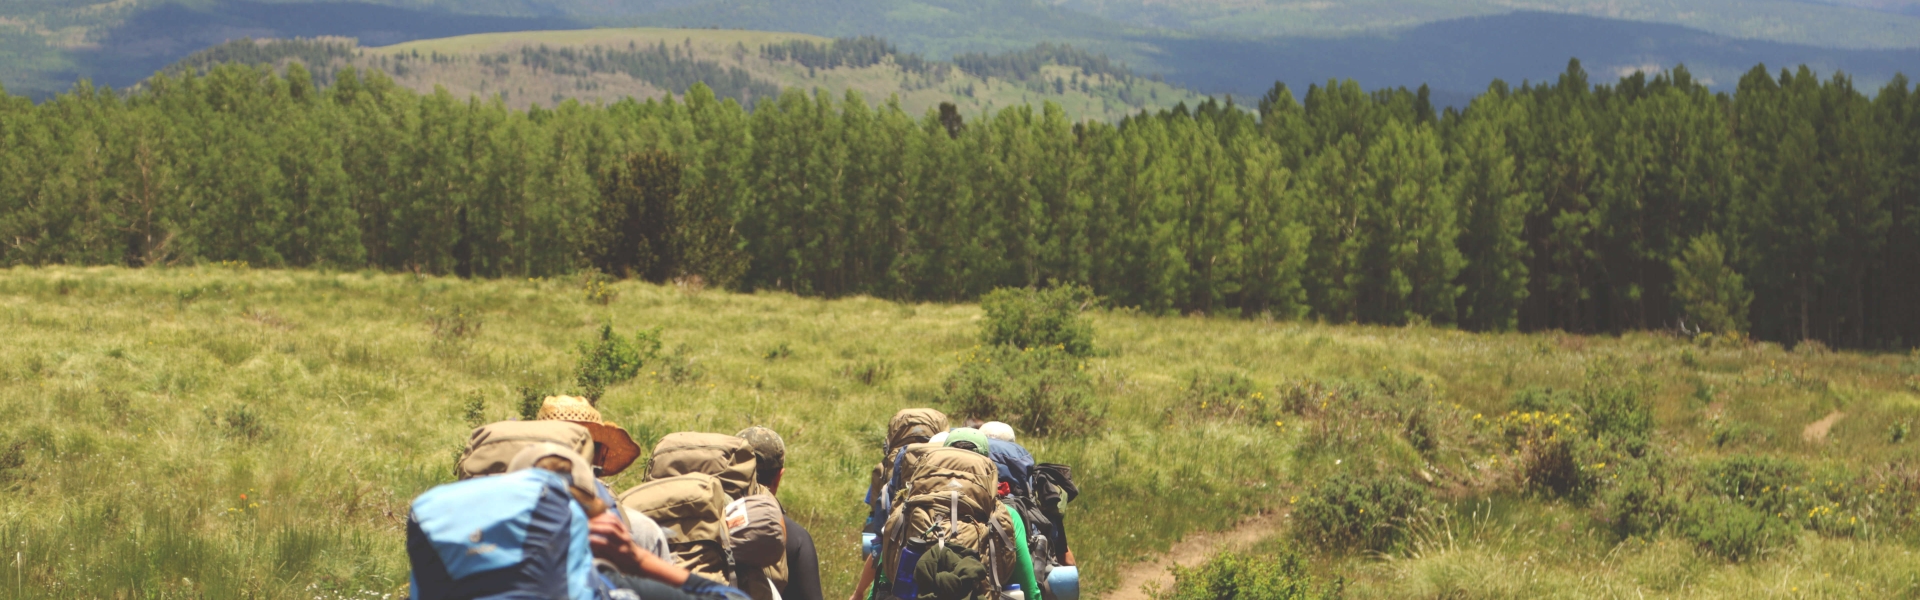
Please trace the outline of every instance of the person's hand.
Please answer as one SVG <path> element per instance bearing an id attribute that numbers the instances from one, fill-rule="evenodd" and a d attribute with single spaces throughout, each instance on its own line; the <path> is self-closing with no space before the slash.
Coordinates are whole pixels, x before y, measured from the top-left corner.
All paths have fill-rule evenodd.
<path id="1" fill-rule="evenodd" d="M 611 562 L 620 570 L 631 573 L 640 573 L 641 554 L 645 552 L 634 543 L 630 529 L 610 510 L 589 520 L 588 527 L 590 550 L 595 557 Z"/>
<path id="2" fill-rule="evenodd" d="M 595 557 L 609 561 L 620 571 L 649 578 L 676 586 L 684 584 L 690 575 L 689 571 L 674 564 L 664 557 L 659 557 L 639 547 L 633 540 L 630 529 L 610 510 L 589 521 L 589 542 L 592 553 Z"/>

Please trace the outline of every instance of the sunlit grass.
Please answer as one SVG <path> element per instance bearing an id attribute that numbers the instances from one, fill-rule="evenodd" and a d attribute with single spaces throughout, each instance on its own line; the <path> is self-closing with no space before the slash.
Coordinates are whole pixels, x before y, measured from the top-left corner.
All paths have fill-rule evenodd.
<path id="1" fill-rule="evenodd" d="M 647 444 L 674 430 L 734 431 L 758 423 L 781 431 L 791 448 L 783 500 L 819 543 L 829 597 L 850 589 L 856 565 L 860 499 L 887 417 L 898 408 L 929 403 L 961 354 L 977 344 L 977 306 L 703 292 L 623 281 L 605 306 L 588 298 L 580 280 L 466 280 L 377 273 L 262 271 L 210 266 L 174 269 L 16 268 L 0 274 L 0 550 L 0 595 L 71 597 L 349 597 L 393 593 L 406 579 L 401 529 L 410 498 L 449 479 L 475 398 L 489 421 L 516 416 L 521 388 L 561 391 L 569 388 L 574 346 L 607 322 L 623 333 L 663 326 L 665 358 L 608 391 L 600 409 Z M 1451 542 L 1392 559 L 1319 556 L 1315 567 L 1351 574 L 1360 596 L 1702 595 L 1845 594 L 1848 585 L 1895 595 L 1913 590 L 1904 532 L 1833 540 L 1808 533 L 1793 548 L 1749 564 L 1729 565 L 1670 538 L 1620 544 L 1595 527 L 1588 508 L 1521 498 L 1474 521 L 1474 502 L 1492 492 L 1465 449 L 1443 446 L 1424 458 L 1392 432 L 1357 430 L 1353 442 L 1327 443 L 1322 421 L 1289 415 L 1281 424 L 1213 418 L 1183 403 L 1195 371 L 1240 373 L 1271 396 L 1292 382 L 1370 381 L 1386 372 L 1427 382 L 1444 426 L 1467 432 L 1473 413 L 1501 414 L 1512 391 L 1531 386 L 1578 386 L 1590 362 L 1607 355 L 1643 366 L 1654 387 L 1660 442 L 1689 457 L 1759 451 L 1866 469 L 1909 458 L 1912 444 L 1888 442 L 1887 426 L 1920 414 L 1920 370 L 1909 357 L 1787 352 L 1770 345 L 1712 350 L 1651 333 L 1605 338 L 1151 316 L 1120 310 L 1093 313 L 1096 353 L 1087 363 L 1105 412 L 1094 434 L 1082 438 L 1022 438 L 1042 461 L 1072 464 L 1085 494 L 1070 509 L 1074 547 L 1093 592 L 1110 589 L 1121 569 L 1163 550 L 1187 531 L 1228 527 L 1247 514 L 1279 507 L 1323 475 L 1356 465 L 1439 472 L 1435 493 L 1454 500 Z M 1801 442 L 1801 427 L 1835 409 L 1847 412 L 1822 445 Z M 479 327 L 464 336 L 429 321 L 457 309 L 478 311 Z M 1709 414 L 1746 423 L 1752 435 L 1715 443 Z M 631 472 L 614 478 L 617 489 L 639 482 Z M 883 362 L 886 377 L 860 375 Z"/>

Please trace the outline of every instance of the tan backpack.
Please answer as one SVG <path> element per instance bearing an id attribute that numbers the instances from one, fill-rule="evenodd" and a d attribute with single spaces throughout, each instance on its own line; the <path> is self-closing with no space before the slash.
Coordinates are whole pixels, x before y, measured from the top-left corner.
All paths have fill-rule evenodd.
<path id="1" fill-rule="evenodd" d="M 717 582 L 733 582 L 731 544 L 725 527 L 725 508 L 731 501 L 719 479 L 702 472 L 648 481 L 621 494 L 619 500 L 622 508 L 645 514 L 668 534 L 668 545 L 673 554 L 672 561 L 695 574 Z"/>
<path id="2" fill-rule="evenodd" d="M 646 482 L 622 495 L 622 505 L 640 507 L 674 503 L 667 497 L 676 488 L 668 486 L 656 491 L 647 491 L 651 485 L 691 476 L 705 477 L 720 486 L 722 500 L 710 510 L 702 510 L 697 516 L 703 523 L 689 531 L 704 532 L 711 528 L 718 546 L 701 537 L 688 537 L 684 546 L 674 540 L 669 543 L 680 566 L 716 581 L 727 582 L 748 593 L 755 600 L 774 600 L 789 578 L 785 555 L 785 522 L 783 509 L 756 479 L 757 458 L 746 440 L 725 434 L 682 432 L 667 435 L 656 444 L 645 471 Z M 737 499 L 747 521 L 728 536 L 728 506 Z M 757 571 L 759 576 L 739 576 Z M 746 568 L 727 569 L 729 565 Z M 778 547 L 777 554 L 768 549 Z"/>
<path id="3" fill-rule="evenodd" d="M 891 470 L 900 452 L 910 444 L 925 443 L 934 435 L 949 430 L 949 418 L 938 410 L 927 408 L 910 408 L 898 411 L 889 422 L 886 444 L 881 460 L 872 471 L 867 498 L 878 498 L 880 492 L 893 477 Z"/>
<path id="4" fill-rule="evenodd" d="M 540 443 L 554 443 L 574 451 L 581 456 L 593 456 L 592 436 L 584 426 L 564 421 L 502 421 L 481 426 L 471 432 L 466 448 L 457 466 L 459 479 L 504 473 L 509 463 L 518 452 L 529 446 Z"/>
<path id="5" fill-rule="evenodd" d="M 713 433 L 681 432 L 667 435 L 658 442 L 648 460 L 645 481 L 694 473 L 704 473 L 718 478 L 725 486 L 729 497 L 738 498 L 767 493 L 756 479 L 756 457 L 750 444 L 745 440 L 734 436 Z"/>
<path id="6" fill-rule="evenodd" d="M 898 560 L 902 549 L 914 540 L 960 546 L 978 553 L 989 567 L 992 577 L 988 584 L 996 585 L 1009 580 L 1017 560 L 1011 537 L 1012 523 L 996 495 L 997 471 L 990 459 L 971 450 L 942 447 L 927 451 L 901 491 L 902 500 L 896 505 L 883 530 L 882 570 L 890 582 L 900 577 Z"/>

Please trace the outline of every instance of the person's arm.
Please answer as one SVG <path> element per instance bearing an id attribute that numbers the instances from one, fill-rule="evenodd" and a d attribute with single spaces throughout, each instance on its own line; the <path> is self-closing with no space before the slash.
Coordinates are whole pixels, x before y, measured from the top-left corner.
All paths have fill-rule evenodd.
<path id="1" fill-rule="evenodd" d="M 874 581 L 877 570 L 875 562 L 877 555 L 870 555 L 866 559 L 853 593 L 848 600 L 864 600 L 868 594 L 868 590 Z"/>
<path id="2" fill-rule="evenodd" d="M 785 587 L 781 592 L 782 600 L 824 600 L 819 573 L 819 562 L 814 542 L 806 529 L 788 516 L 785 520 L 787 533 L 787 557 L 788 579 Z"/>
<path id="3" fill-rule="evenodd" d="M 595 557 L 609 561 L 621 571 L 643 576 L 675 586 L 683 586 L 691 575 L 689 571 L 639 548 L 634 542 L 625 524 L 611 510 L 589 521 L 589 539 L 591 549 Z"/>

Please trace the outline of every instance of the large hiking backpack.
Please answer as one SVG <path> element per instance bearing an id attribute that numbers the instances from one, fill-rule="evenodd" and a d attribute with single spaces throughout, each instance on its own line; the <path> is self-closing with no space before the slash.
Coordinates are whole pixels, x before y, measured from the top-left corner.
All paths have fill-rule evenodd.
<path id="1" fill-rule="evenodd" d="M 785 548 L 784 514 L 778 503 L 756 479 L 756 457 L 745 439 L 721 434 L 684 432 L 669 434 L 660 440 L 647 462 L 646 482 L 620 495 L 621 506 L 647 514 L 668 532 L 676 564 L 715 581 L 730 583 L 756 600 L 774 600 L 788 579 Z M 745 519 L 730 527 L 728 517 L 730 512 Z M 774 516 L 768 510 L 778 513 L 777 527 L 768 527 Z M 762 551 L 777 543 L 781 552 Z"/>
<path id="2" fill-rule="evenodd" d="M 734 498 L 767 493 L 765 488 L 758 483 L 756 477 L 757 459 L 750 444 L 744 439 L 729 435 L 711 433 L 681 432 L 667 435 L 658 442 L 648 460 L 645 481 L 694 473 L 704 473 L 718 478 L 726 487 L 727 494 Z"/>
<path id="3" fill-rule="evenodd" d="M 899 478 L 892 471 L 900 454 L 908 445 L 928 442 L 932 436 L 948 430 L 948 417 L 938 410 L 926 408 L 901 409 L 891 418 L 881 460 L 873 469 L 865 501 L 873 510 L 871 522 L 876 522 L 888 515 L 886 484 Z"/>
<path id="4" fill-rule="evenodd" d="M 432 488 L 413 501 L 407 525 L 407 547 L 411 570 L 410 589 L 413 600 L 528 597 L 590 600 L 606 593 L 595 573 L 587 535 L 588 518 L 568 491 L 564 477 L 541 469 L 527 469 L 503 475 L 470 479 Z"/>
<path id="5" fill-rule="evenodd" d="M 504 473 L 509 463 L 518 452 L 528 446 L 540 443 L 553 443 L 569 449 L 584 457 L 594 456 L 591 433 L 584 427 L 570 421 L 502 421 L 481 426 L 473 430 L 457 467 L 458 476 L 462 479 Z"/>
<path id="6" fill-rule="evenodd" d="M 919 557 L 931 546 L 943 543 L 978 555 L 989 568 L 989 579 L 979 582 L 983 594 L 998 589 L 1008 578 L 1016 561 L 1011 533 L 1012 523 L 997 500 L 994 488 L 997 473 L 991 461 L 974 451 L 954 448 L 940 448 L 929 451 L 907 478 L 898 503 L 883 528 L 879 578 L 885 590 L 901 600 L 916 600 L 919 592 L 912 576 Z"/>

